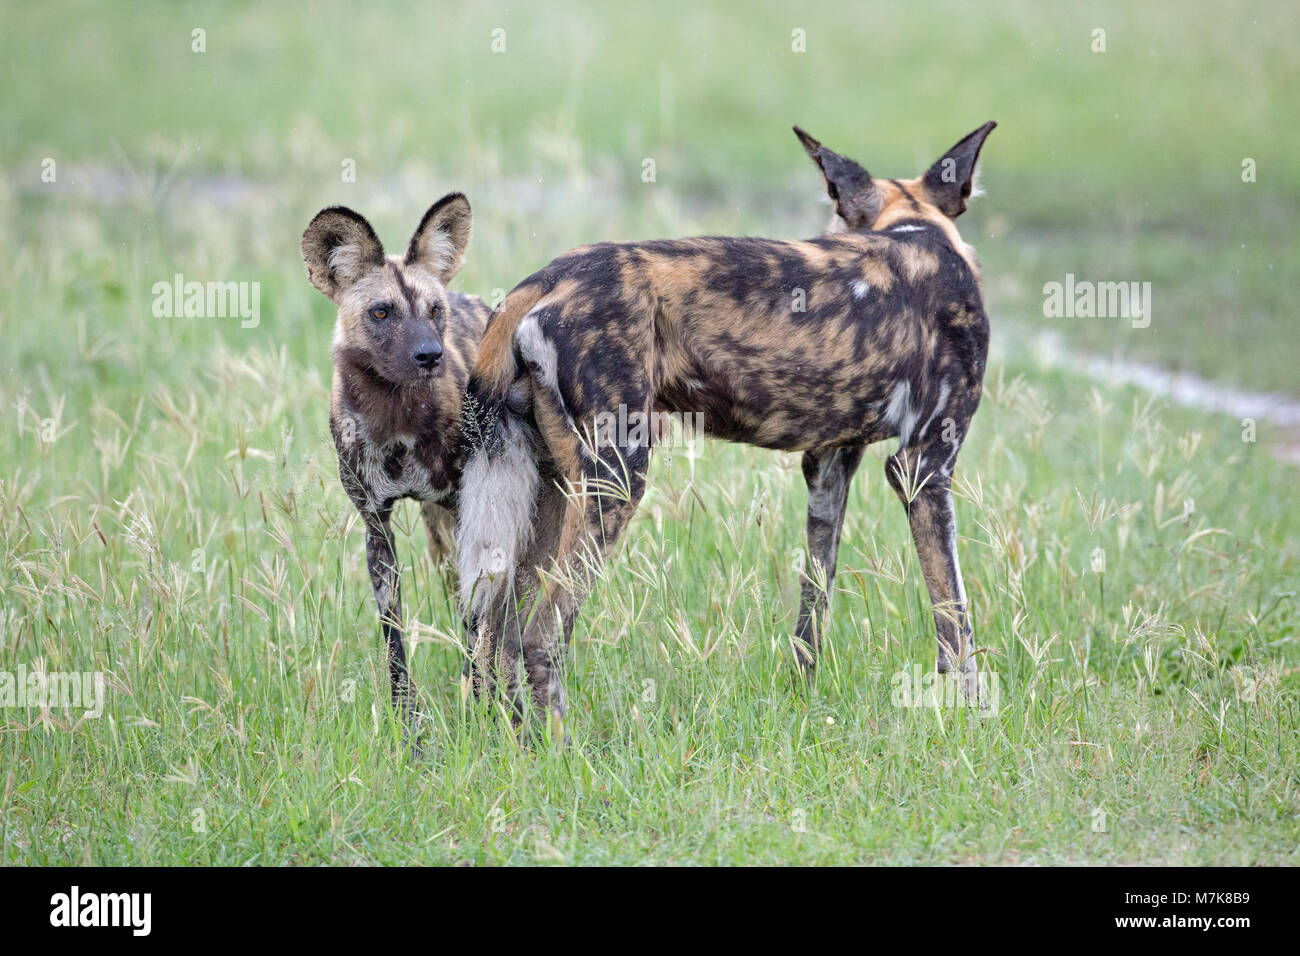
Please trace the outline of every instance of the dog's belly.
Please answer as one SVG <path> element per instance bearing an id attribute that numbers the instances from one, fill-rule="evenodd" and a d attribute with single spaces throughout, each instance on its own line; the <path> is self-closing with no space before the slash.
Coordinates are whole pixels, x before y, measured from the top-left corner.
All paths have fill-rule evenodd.
<path id="1" fill-rule="evenodd" d="M 887 315 L 881 302 L 851 299 L 848 303 L 836 302 L 807 315 L 772 305 L 709 311 L 697 306 L 682 309 L 677 321 L 661 323 L 655 367 L 656 404 L 680 414 L 702 413 L 705 432 L 721 438 L 791 452 L 873 443 L 898 435 L 898 416 L 889 416 L 890 401 L 901 381 L 915 386 L 932 372 L 942 351 L 932 316 L 909 303 L 891 303 L 897 310 Z"/>
<path id="2" fill-rule="evenodd" d="M 771 378 L 684 378 L 661 387 L 655 401 L 656 411 L 678 414 L 686 424 L 695 424 L 708 436 L 777 450 L 802 451 L 849 445 L 871 444 L 897 435 L 897 428 L 887 420 L 888 386 L 868 381 L 836 392 L 826 391 L 825 380 L 812 375 L 800 379 L 797 368 L 792 376 L 782 376 L 780 382 Z"/>

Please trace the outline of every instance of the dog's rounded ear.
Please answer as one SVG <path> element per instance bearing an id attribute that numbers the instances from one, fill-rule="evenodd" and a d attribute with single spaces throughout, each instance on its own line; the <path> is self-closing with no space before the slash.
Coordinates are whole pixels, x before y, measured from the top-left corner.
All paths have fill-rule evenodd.
<path id="1" fill-rule="evenodd" d="M 313 218 L 302 237 L 301 250 L 310 281 L 332 301 L 369 270 L 384 265 L 383 249 L 373 229 L 363 216 L 345 207 L 337 206 L 324 209 Z"/>
<path id="2" fill-rule="evenodd" d="M 460 192 L 453 192 L 441 198 L 428 209 L 412 237 L 405 257 L 406 265 L 420 265 L 434 275 L 445 285 L 459 272 L 470 237 L 472 226 L 472 212 L 468 199 Z"/>
<path id="3" fill-rule="evenodd" d="M 883 208 L 883 200 L 873 179 L 865 169 L 853 160 L 844 157 L 825 147 L 817 140 L 798 126 L 794 126 L 793 130 L 822 173 L 828 194 L 835 204 L 837 213 L 852 230 L 870 228 Z"/>
<path id="4" fill-rule="evenodd" d="M 955 219 L 967 208 L 966 200 L 973 195 L 976 163 L 984 141 L 997 124 L 991 121 L 966 136 L 955 145 L 927 171 L 923 181 L 927 192 L 934 205 L 950 218 Z"/>

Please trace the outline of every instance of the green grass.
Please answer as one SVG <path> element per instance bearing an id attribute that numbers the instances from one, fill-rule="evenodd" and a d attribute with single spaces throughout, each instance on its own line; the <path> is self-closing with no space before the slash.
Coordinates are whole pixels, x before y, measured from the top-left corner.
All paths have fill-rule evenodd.
<path id="1" fill-rule="evenodd" d="M 425 5 L 362 17 L 340 6 L 300 20 L 269 6 L 164 6 L 132 21 L 99 6 L 60 4 L 6 12 L 0 204 L 0 589 L 0 670 L 103 671 L 109 688 L 104 716 L 0 708 L 0 859 L 9 863 L 586 863 L 1041 862 L 1293 863 L 1300 838 L 1300 713 L 1295 592 L 1300 516 L 1286 498 L 1296 473 L 1274 453 L 1295 439 L 1262 421 L 1252 444 L 1234 419 L 1198 415 L 1037 365 L 1016 342 L 1042 326 L 1040 286 L 1065 275 L 1153 281 L 1157 316 L 1148 331 L 1095 320 L 1060 327 L 1080 349 L 1137 355 L 1248 387 L 1296 391 L 1292 322 L 1300 143 L 1283 116 L 1296 80 L 1295 13 L 1283 3 L 1050 14 L 1020 3 L 992 13 L 962 5 L 845 17 L 832 4 L 798 16 L 775 2 L 756 12 L 520 10 L 430 11 Z M 933 626 L 902 511 L 883 480 L 883 445 L 868 454 L 853 488 L 826 656 L 814 689 L 804 689 L 789 660 L 805 499 L 796 458 L 720 444 L 658 457 L 645 503 L 578 624 L 570 678 L 572 747 L 527 747 L 461 697 L 457 617 L 410 505 L 399 515 L 414 671 L 431 731 L 426 754 L 412 762 L 396 739 L 359 530 L 339 486 L 325 424 L 332 308 L 306 283 L 296 245 L 316 209 L 343 201 L 368 214 L 392 249 L 404 243 L 429 201 L 462 187 L 476 205 L 476 232 L 459 288 L 490 295 L 579 241 L 706 232 L 809 235 L 824 223 L 815 174 L 786 128 L 793 120 L 887 174 L 910 174 L 986 117 L 1001 121 L 987 148 L 988 193 L 959 224 L 984 257 L 997 353 L 959 470 L 960 550 L 979 641 L 1002 692 L 997 716 L 896 705 L 893 676 L 934 666 Z M 150 287 L 179 271 L 188 278 L 261 282 L 261 321 L 153 318 Z M 189 29 L 207 24 L 208 54 L 189 54 Z M 809 30 L 806 60 L 788 53 L 794 26 Z M 1088 51 L 1092 26 L 1108 28 L 1108 53 Z M 490 54 L 489 31 L 507 26 L 508 53 Z M 38 181 L 44 156 L 58 157 L 58 184 Z M 1259 183 L 1239 181 L 1244 155 L 1259 159 Z M 343 157 L 358 159 L 358 182 L 338 181 Z M 657 183 L 639 181 L 643 157 L 657 158 Z"/>

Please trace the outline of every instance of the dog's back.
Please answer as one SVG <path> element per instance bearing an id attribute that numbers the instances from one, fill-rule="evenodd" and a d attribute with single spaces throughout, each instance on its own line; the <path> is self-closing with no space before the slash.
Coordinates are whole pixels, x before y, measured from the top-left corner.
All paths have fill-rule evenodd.
<path id="1" fill-rule="evenodd" d="M 946 380 L 950 389 L 980 381 L 989 332 L 975 267 L 939 226 L 911 217 L 876 232 L 829 235 L 806 241 L 712 238 L 598 244 L 567 253 L 521 283 L 507 299 L 489 337 L 470 389 L 485 403 L 499 402 L 522 372 L 515 355 L 539 367 L 539 382 L 570 381 L 578 369 L 581 388 L 561 397 L 575 422 L 626 401 L 629 377 L 645 383 L 657 409 L 702 414 L 709 435 L 770 448 L 798 451 L 849 443 L 870 443 L 898 435 L 903 422 L 888 416 L 890 400 L 899 383 L 908 383 L 912 403 L 923 413 Z"/>

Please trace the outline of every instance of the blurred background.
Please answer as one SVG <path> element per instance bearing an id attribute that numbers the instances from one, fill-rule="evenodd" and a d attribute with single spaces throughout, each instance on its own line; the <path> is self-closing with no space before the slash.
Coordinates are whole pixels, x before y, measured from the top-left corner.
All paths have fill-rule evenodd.
<path id="1" fill-rule="evenodd" d="M 308 13 L 269 3 L 179 3 L 126 9 L 98 3 L 5 4 L 0 149 L 3 161 L 4 257 L 58 258 L 75 241 L 94 253 L 41 304 L 46 329 L 112 331 L 157 277 L 262 280 L 264 325 L 255 333 L 326 361 L 330 309 L 297 276 L 299 231 L 319 207 L 342 202 L 369 215 L 391 249 L 403 244 L 424 208 L 446 190 L 465 190 L 476 209 L 476 235 L 460 286 L 484 294 L 513 284 L 567 247 L 596 240 L 717 232 L 807 237 L 825 225 L 819 178 L 788 129 L 795 122 L 881 176 L 915 176 L 962 135 L 990 118 L 1000 122 L 984 153 L 985 198 L 960 223 L 984 260 L 996 340 L 1050 329 L 1092 353 L 1130 355 L 1227 383 L 1295 392 L 1296 213 L 1300 205 L 1300 133 L 1293 100 L 1300 83 L 1299 9 L 1290 2 L 1160 3 L 724 3 L 584 4 L 314 4 Z M 1152 282 L 1155 320 L 1144 330 L 1124 320 L 1044 318 L 1042 286 L 1069 273 L 1083 280 Z M 67 335 L 16 335 L 17 314 L 7 309 L 3 329 L 13 359 L 57 361 Z M 209 324 L 161 333 L 162 347 L 204 345 L 249 331 Z M 57 182 L 42 181 L 44 160 L 57 163 Z"/>

